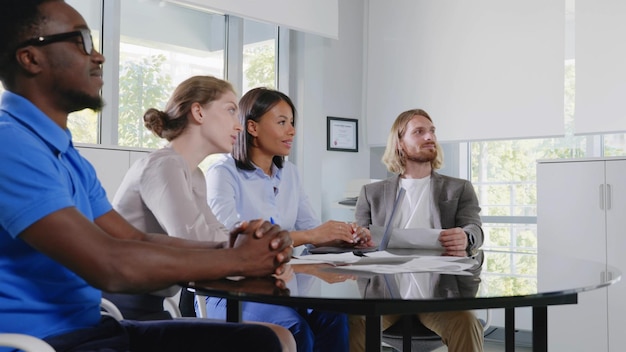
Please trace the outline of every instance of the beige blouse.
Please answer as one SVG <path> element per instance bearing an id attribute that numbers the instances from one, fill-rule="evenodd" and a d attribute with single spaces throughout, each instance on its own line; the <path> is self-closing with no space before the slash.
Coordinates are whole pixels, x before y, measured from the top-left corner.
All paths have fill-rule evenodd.
<path id="1" fill-rule="evenodd" d="M 229 236 L 227 230 L 216 218 L 207 203 L 205 177 L 199 168 L 190 171 L 183 157 L 167 146 L 150 154 L 134 163 L 126 174 L 114 197 L 112 205 L 125 219 L 140 230 L 150 233 L 163 233 L 171 236 L 195 240 L 223 242 L 228 240 Z"/>

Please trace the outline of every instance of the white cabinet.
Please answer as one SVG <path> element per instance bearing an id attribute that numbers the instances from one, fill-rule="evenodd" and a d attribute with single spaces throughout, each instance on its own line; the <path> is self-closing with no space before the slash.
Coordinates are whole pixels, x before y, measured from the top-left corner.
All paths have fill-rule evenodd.
<path id="1" fill-rule="evenodd" d="M 97 145 L 90 145 L 85 144 L 76 146 L 82 156 L 86 158 L 94 167 L 101 183 L 107 194 L 108 200 L 112 200 L 117 190 L 130 166 L 137 160 L 147 155 L 147 154 L 153 150 L 134 148 L 112 147 Z"/>
<path id="2" fill-rule="evenodd" d="M 594 158 L 576 160 L 540 161 L 537 166 L 537 219 L 538 251 L 542 254 L 556 253 L 573 257 L 605 263 L 622 271 L 626 268 L 626 232 L 621 224 L 626 217 L 626 158 Z M 607 288 L 579 294 L 579 304 L 557 307 L 550 307 L 548 313 L 548 343 L 550 351 L 622 351 L 626 345 L 626 335 L 623 331 L 626 321 L 626 288 L 622 281 Z M 539 262 L 538 284 L 540 288 L 556 280 L 567 280 L 567 275 L 577 275 L 566 268 L 543 267 Z M 598 273 L 599 277 L 613 275 L 610 271 Z"/>
<path id="3" fill-rule="evenodd" d="M 606 225 L 607 235 L 607 259 L 608 265 L 615 267 L 621 271 L 623 276 L 626 269 L 626 228 L 625 224 L 626 220 L 626 159 L 619 162 L 611 161 L 606 163 L 606 176 L 607 194 L 611 196 L 607 201 L 607 220 Z M 608 299 L 609 351 L 623 351 L 626 345 L 626 333 L 624 329 L 626 325 L 626 278 L 622 277 L 621 281 L 608 288 Z"/>

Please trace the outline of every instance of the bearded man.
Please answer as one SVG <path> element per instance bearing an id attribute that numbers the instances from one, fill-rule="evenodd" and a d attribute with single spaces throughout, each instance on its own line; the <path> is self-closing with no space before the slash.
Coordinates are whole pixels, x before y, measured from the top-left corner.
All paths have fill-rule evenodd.
<path id="1" fill-rule="evenodd" d="M 443 164 L 443 154 L 437 141 L 433 122 L 428 113 L 420 109 L 413 109 L 401 113 L 393 123 L 382 160 L 389 171 L 396 175 L 384 180 L 363 186 L 356 204 L 355 217 L 357 225 L 365 227 L 371 225 L 384 227 L 400 188 L 405 189 L 405 195 L 399 204 L 392 224 L 393 228 L 409 229 L 416 228 L 441 229 L 438 239 L 446 255 L 470 255 L 483 244 L 484 236 L 479 215 L 480 209 L 473 186 L 469 181 L 442 175 L 436 172 Z M 422 324 L 437 334 L 448 347 L 448 351 L 483 351 L 483 327 L 471 311 L 449 311 L 447 312 L 420 313 L 416 316 Z M 364 318 L 353 315 L 350 319 L 350 330 L 351 352 L 364 351 Z M 383 331 L 396 323 L 401 315 L 383 316 L 382 325 Z"/>

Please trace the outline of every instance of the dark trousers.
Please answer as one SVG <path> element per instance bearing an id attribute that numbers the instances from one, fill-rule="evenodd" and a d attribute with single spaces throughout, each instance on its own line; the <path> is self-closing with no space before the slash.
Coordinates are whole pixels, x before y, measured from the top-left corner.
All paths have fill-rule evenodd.
<path id="1" fill-rule="evenodd" d="M 148 294 L 121 294 L 107 293 L 103 292 L 103 297 L 115 304 L 115 305 L 120 311 L 125 319 L 134 320 L 163 320 L 172 319 L 171 315 L 166 311 L 164 310 L 163 305 L 164 298 L 159 296 Z"/>
<path id="2" fill-rule="evenodd" d="M 268 327 L 254 324 L 217 323 L 195 318 L 158 321 L 140 321 L 124 320 L 120 322 L 104 315 L 100 323 L 95 327 L 78 330 L 70 333 L 55 336 L 44 339 L 58 352 L 83 352 L 87 351 L 110 352 L 137 352 L 148 351 L 152 352 L 203 351 L 259 351 L 276 352 L 281 351 L 281 344 L 278 338 Z"/>

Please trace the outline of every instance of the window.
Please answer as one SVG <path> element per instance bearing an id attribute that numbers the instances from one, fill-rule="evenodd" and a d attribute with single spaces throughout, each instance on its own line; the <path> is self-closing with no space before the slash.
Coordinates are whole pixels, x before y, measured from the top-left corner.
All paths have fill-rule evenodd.
<path id="1" fill-rule="evenodd" d="M 542 159 L 557 159 L 602 156 L 626 156 L 626 134 L 573 136 L 574 125 L 575 64 L 572 59 L 565 62 L 565 125 L 566 135 L 560 138 L 544 139 L 471 142 L 469 160 L 471 180 L 476 190 L 482 210 L 483 226 L 485 233 L 485 244 L 483 248 L 502 252 L 491 256 L 486 265 L 485 277 L 490 287 L 519 291 L 537 284 L 531 276 L 536 268 L 537 234 L 536 219 L 536 161 Z M 498 276 L 502 271 L 518 274 L 517 279 L 502 283 Z"/>
<path id="2" fill-rule="evenodd" d="M 603 146 L 604 156 L 621 156 L 626 155 L 626 133 L 622 134 L 612 134 L 604 135 L 603 142 L 604 140 Z"/>
<path id="3" fill-rule="evenodd" d="M 72 132 L 72 136 L 75 143 L 98 143 L 98 130 L 100 114 L 88 109 L 84 110 L 75 112 L 68 116 L 68 127 Z M 101 0 L 68 0 L 67 3 L 74 7 L 85 19 L 92 33 L 92 38 L 94 42 L 94 48 L 101 52 L 101 35 L 100 28 L 102 28 Z"/>
<path id="4" fill-rule="evenodd" d="M 119 93 L 118 144 L 122 146 L 156 148 L 164 145 L 166 141 L 155 136 L 143 126 L 143 115 L 146 110 L 152 107 L 162 110 L 176 85 L 188 77 L 195 75 L 211 75 L 224 79 L 225 57 L 225 16 L 195 10 L 169 3 L 165 5 L 155 2 L 123 1 L 121 7 L 119 62 Z"/>
<path id="5" fill-rule="evenodd" d="M 274 25 L 248 20 L 244 20 L 243 73 L 242 95 L 250 89 L 261 86 L 272 88 L 276 89 L 276 61 L 277 39 L 278 27 Z"/>
<path id="6" fill-rule="evenodd" d="M 106 104 L 100 114 L 87 110 L 71 114 L 68 123 L 76 143 L 118 145 L 128 147 L 158 148 L 167 142 L 154 136 L 143 125 L 143 114 L 149 107 L 163 109 L 175 86 L 192 75 L 210 75 L 229 80 L 240 94 L 256 86 L 276 87 L 277 77 L 278 26 L 200 10 L 170 2 L 158 1 L 136 1 L 68 0 L 83 16 L 92 30 L 95 47 L 105 55 L 103 98 Z M 236 32 L 231 25 L 240 26 L 236 30 L 243 35 L 232 35 L 229 31 Z"/>

